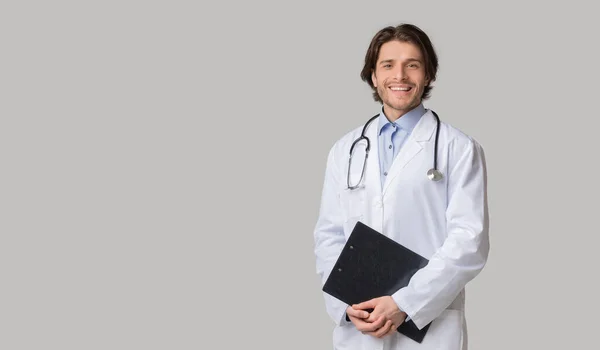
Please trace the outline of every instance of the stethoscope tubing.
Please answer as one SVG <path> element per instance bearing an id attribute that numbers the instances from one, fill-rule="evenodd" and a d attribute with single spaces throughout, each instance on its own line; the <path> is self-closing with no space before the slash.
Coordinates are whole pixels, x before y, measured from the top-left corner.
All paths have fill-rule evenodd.
<path id="1" fill-rule="evenodd" d="M 438 144 L 440 128 L 440 119 L 436 112 L 430 109 L 436 119 L 436 132 L 434 144 L 434 151 L 433 168 L 428 171 L 427 174 L 428 178 L 433 181 L 438 181 L 442 178 L 442 174 L 437 168 L 438 148 Z M 366 153 L 363 168 L 363 173 L 364 173 L 366 162 L 370 148 L 370 140 L 365 134 L 368 127 L 379 115 L 379 113 L 368 120 L 363 127 L 360 137 L 353 142 L 350 148 L 350 160 L 352 157 L 352 153 L 353 149 L 358 142 L 364 139 L 367 143 L 366 148 Z"/>

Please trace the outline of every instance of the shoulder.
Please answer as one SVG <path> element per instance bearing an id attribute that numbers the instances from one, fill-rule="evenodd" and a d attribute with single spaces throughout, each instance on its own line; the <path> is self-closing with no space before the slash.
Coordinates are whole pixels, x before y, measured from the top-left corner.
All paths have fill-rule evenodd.
<path id="1" fill-rule="evenodd" d="M 444 134 L 445 146 L 449 163 L 451 168 L 455 167 L 459 164 L 470 167 L 475 167 L 484 166 L 486 161 L 484 149 L 480 142 L 473 136 L 465 132 L 452 124 L 441 122 L 440 125 L 440 142 L 442 142 L 442 133 Z"/>
<path id="2" fill-rule="evenodd" d="M 329 152 L 329 158 L 333 161 L 341 159 L 346 155 L 349 155 L 350 149 L 353 142 L 360 137 L 361 133 L 362 133 L 363 125 L 354 127 L 350 130 L 345 132 L 341 137 L 338 137 L 330 147 Z"/>
<path id="3" fill-rule="evenodd" d="M 442 137 L 442 133 L 446 143 L 451 150 L 459 151 L 477 150 L 483 152 L 483 148 L 480 142 L 473 136 L 465 132 L 459 128 L 447 122 L 441 121 L 440 124 L 440 137 Z"/>

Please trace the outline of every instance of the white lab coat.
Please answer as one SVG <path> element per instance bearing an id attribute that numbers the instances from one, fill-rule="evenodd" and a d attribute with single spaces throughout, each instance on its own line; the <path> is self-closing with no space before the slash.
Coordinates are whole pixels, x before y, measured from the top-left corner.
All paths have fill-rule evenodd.
<path id="1" fill-rule="evenodd" d="M 334 322 L 333 345 L 336 350 L 382 350 L 387 349 L 452 350 L 467 349 L 466 321 L 464 311 L 465 287 L 485 266 L 489 249 L 485 159 L 482 147 L 472 138 L 443 121 L 440 125 L 437 167 L 445 177 L 439 182 L 430 181 L 426 174 L 433 164 L 436 121 L 431 111 L 427 111 L 420 120 L 396 157 L 382 188 L 380 179 L 376 121 L 371 123 L 365 135 L 372 141 L 362 188 L 347 191 L 348 155 L 352 142 L 360 136 L 362 125 L 347 134 L 334 144 L 328 155 L 320 209 L 314 233 L 317 272 L 324 284 L 347 238 L 359 220 L 430 260 L 428 265 L 416 273 L 407 286 L 391 296 L 420 328 L 433 321 L 423 343 L 417 343 L 399 333 L 380 339 L 363 334 L 345 319 L 346 304 L 324 293 L 326 311 Z M 365 159 L 359 156 L 358 161 Z"/>

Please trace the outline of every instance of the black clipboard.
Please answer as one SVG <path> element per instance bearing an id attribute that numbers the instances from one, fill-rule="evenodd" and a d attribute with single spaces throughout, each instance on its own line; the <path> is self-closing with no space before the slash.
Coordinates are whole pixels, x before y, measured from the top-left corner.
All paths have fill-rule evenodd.
<path id="1" fill-rule="evenodd" d="M 427 264 L 428 260 L 390 238 L 359 221 L 355 226 L 322 289 L 326 293 L 350 305 L 357 304 L 370 299 L 387 295 L 391 295 L 408 284 L 413 275 Z M 397 331 L 415 341 L 421 343 L 430 327 L 431 323 L 419 330 L 411 319 L 398 326 Z"/>

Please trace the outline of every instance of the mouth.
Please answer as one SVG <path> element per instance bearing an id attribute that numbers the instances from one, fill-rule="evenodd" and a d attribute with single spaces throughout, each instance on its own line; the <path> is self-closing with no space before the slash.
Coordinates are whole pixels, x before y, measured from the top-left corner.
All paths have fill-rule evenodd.
<path id="1" fill-rule="evenodd" d="M 400 85 L 402 86 L 395 85 L 393 86 L 389 86 L 388 89 L 390 89 L 393 95 L 398 96 L 403 96 L 408 95 L 413 88 L 412 86 Z"/>

